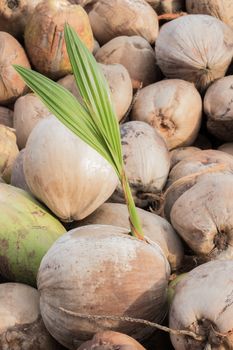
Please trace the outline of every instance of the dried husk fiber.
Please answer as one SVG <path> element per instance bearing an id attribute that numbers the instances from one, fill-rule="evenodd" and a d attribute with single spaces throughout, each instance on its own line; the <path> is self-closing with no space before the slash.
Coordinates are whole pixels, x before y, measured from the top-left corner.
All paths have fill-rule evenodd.
<path id="1" fill-rule="evenodd" d="M 4 125 L 0 125 L 0 175 L 6 182 L 10 182 L 13 164 L 19 152 L 16 142 L 16 138 L 14 130 Z"/>
<path id="2" fill-rule="evenodd" d="M 194 83 L 199 90 L 204 90 L 215 80 L 224 76 L 231 62 L 233 51 L 233 30 L 228 26 L 219 20 L 213 17 L 205 15 L 187 15 L 174 20 L 162 26 L 160 33 L 156 41 L 156 53 L 157 63 L 166 77 L 183 79 Z"/>
<path id="3" fill-rule="evenodd" d="M 126 234 L 128 230 L 114 226 L 106 225 L 89 225 L 72 230 L 58 239 L 45 256 L 40 266 L 37 282 L 40 295 L 40 303 L 41 313 L 47 329 L 59 342 L 70 349 L 75 349 L 84 341 L 91 339 L 95 333 L 105 330 L 110 330 L 124 333 L 140 341 L 150 335 L 154 330 L 141 325 L 131 324 L 126 322 L 105 320 L 93 321 L 70 315 L 60 308 L 80 313 L 93 315 L 128 316 L 161 322 L 166 312 L 166 291 L 169 274 L 169 265 L 164 255 L 158 245 L 138 240 Z"/>

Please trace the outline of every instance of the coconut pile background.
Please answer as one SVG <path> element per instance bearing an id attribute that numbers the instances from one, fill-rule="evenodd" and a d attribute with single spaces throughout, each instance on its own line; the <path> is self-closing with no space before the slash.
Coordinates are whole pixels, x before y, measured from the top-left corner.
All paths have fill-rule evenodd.
<path id="1" fill-rule="evenodd" d="M 3 0 L 0 5 L 0 350 L 19 350 L 85 349 L 100 350 L 173 350 L 233 350 L 233 74 L 233 1 L 224 0 Z M 71 132 L 52 115 L 35 94 L 30 91 L 12 66 L 16 64 L 36 70 L 64 86 L 82 103 L 82 98 L 73 77 L 64 41 L 64 26 L 66 22 L 72 26 L 96 59 L 108 82 L 120 127 L 125 168 L 147 241 L 141 241 L 129 236 L 130 225 L 123 191 L 113 168 L 94 150 Z M 176 331 L 168 333 L 157 330 L 144 322 L 128 322 L 127 317 L 157 323 Z"/>

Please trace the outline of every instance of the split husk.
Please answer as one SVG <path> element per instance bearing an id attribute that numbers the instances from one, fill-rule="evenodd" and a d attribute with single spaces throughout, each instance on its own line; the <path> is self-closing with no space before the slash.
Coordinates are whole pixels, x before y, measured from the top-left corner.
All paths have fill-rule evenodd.
<path id="1" fill-rule="evenodd" d="M 4 125 L 9 127 L 12 128 L 13 126 L 13 111 L 7 108 L 0 106 L 0 125 Z"/>
<path id="2" fill-rule="evenodd" d="M 63 310 L 64 309 L 87 315 L 104 315 L 127 316 L 161 322 L 166 314 L 166 291 L 169 274 L 169 266 L 167 260 L 158 245 L 145 242 L 129 236 L 126 229 L 108 225 L 89 225 L 70 231 L 57 240 L 45 256 L 40 266 L 37 282 L 40 295 L 40 306 L 43 319 L 48 330 L 59 342 L 70 349 L 75 349 L 84 341 L 91 339 L 95 333 L 105 330 L 110 330 L 124 333 L 140 341 L 152 333 L 153 329 L 140 325 L 120 321 L 88 320 L 84 317 L 73 316 Z"/>
<path id="3" fill-rule="evenodd" d="M 131 119 L 145 122 L 154 127 L 165 140 L 168 146 L 168 149 L 173 149 L 178 147 L 191 145 L 196 138 L 200 128 L 202 113 L 202 100 L 200 95 L 193 84 L 179 79 L 168 79 L 155 83 L 144 88 L 140 91 L 136 101 L 132 109 Z"/>
<path id="4" fill-rule="evenodd" d="M 3 179 L 4 180 L 9 183 L 11 178 L 12 168 L 15 160 L 19 152 L 18 148 L 16 144 L 16 138 L 14 130 L 4 125 L 0 125 L 0 174 Z"/>
<path id="5" fill-rule="evenodd" d="M 26 192 L 30 192 L 30 190 L 26 182 L 23 166 L 24 159 L 25 153 L 25 149 L 22 149 L 18 154 L 15 160 L 12 168 L 11 179 L 11 185 L 22 189 L 26 191 Z"/>
<path id="6" fill-rule="evenodd" d="M 156 53 L 157 63 L 166 77 L 174 79 L 174 78 L 183 79 L 194 83 L 199 90 L 203 91 L 215 80 L 224 76 L 231 62 L 233 53 L 233 30 L 221 21 L 213 17 L 205 15 L 190 15 L 181 17 L 163 25 L 156 41 Z"/>

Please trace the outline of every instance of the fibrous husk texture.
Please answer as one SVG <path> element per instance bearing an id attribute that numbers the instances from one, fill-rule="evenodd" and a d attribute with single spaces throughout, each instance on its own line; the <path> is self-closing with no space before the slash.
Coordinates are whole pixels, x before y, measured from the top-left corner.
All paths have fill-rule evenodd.
<path id="1" fill-rule="evenodd" d="M 162 26 L 160 33 L 156 42 L 156 53 L 157 63 L 166 77 L 171 78 L 180 78 L 194 83 L 199 90 L 204 90 L 215 80 L 224 76 L 231 62 L 233 51 L 233 30 L 228 26 L 219 20 L 213 17 L 205 15 L 187 15 L 174 20 Z"/>

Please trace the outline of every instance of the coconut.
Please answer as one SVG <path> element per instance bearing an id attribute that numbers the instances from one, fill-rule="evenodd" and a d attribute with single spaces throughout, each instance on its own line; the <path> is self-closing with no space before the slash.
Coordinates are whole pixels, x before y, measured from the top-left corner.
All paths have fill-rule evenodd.
<path id="1" fill-rule="evenodd" d="M 158 14 L 169 13 L 175 13 L 181 11 L 185 8 L 185 0 L 146 0 L 154 9 Z"/>
<path id="2" fill-rule="evenodd" d="M 143 346 L 138 343 L 135 339 L 124 334 L 117 332 L 109 331 L 106 331 L 95 334 L 92 340 L 91 340 L 84 343 L 77 349 L 80 350 L 112 350 L 116 349 L 121 350 L 146 350 Z"/>
<path id="3" fill-rule="evenodd" d="M 178 147 L 191 145 L 197 136 L 200 127 L 202 114 L 202 100 L 200 95 L 192 83 L 177 79 L 172 79 L 170 80 L 164 80 L 148 86 L 141 90 L 133 107 L 131 115 L 132 120 L 136 120 L 146 122 L 157 130 L 165 140 L 170 150 Z"/>
<path id="4" fill-rule="evenodd" d="M 123 65 L 119 64 L 110 64 L 112 65 L 99 64 L 109 85 L 110 90 L 113 104 L 115 108 L 118 118 L 119 122 L 123 117 L 127 111 L 130 106 L 133 96 L 133 92 L 131 80 L 129 74 L 127 70 Z M 75 79 L 73 75 L 69 75 L 57 81 L 66 88 L 82 103 L 82 99 L 76 84 Z"/>
<path id="5" fill-rule="evenodd" d="M 175 295 L 176 289 L 180 281 L 182 281 L 187 275 L 187 273 L 183 273 L 178 275 L 169 283 L 167 294 L 168 300 L 168 304 L 171 305 Z"/>
<path id="6" fill-rule="evenodd" d="M 34 11 L 37 4 L 42 0 L 4 0 L 0 2 L 0 30 L 9 33 L 15 37 L 20 37 L 24 34 L 25 25 L 30 17 Z"/>
<path id="7" fill-rule="evenodd" d="M 72 230 L 56 241 L 41 262 L 37 282 L 40 295 L 40 303 L 41 313 L 47 329 L 59 342 L 70 349 L 75 349 L 84 341 L 91 339 L 95 333 L 105 330 L 110 330 L 124 333 L 140 341 L 152 333 L 153 329 L 141 325 L 121 321 L 101 320 L 92 320 L 69 314 L 65 310 L 88 315 L 130 316 L 156 322 L 162 322 L 166 312 L 166 291 L 169 274 L 169 266 L 167 260 L 158 245 L 139 240 L 126 234 L 128 230 L 119 227 L 107 225 L 89 225 Z"/>
<path id="8" fill-rule="evenodd" d="M 197 14 L 203 14 L 210 15 L 216 17 L 227 24 L 233 28 L 233 4 L 231 1 L 227 0 L 203 0 L 199 1 L 193 0 L 186 0 L 186 5 L 187 11 L 188 13 Z"/>
<path id="9" fill-rule="evenodd" d="M 23 164 L 25 152 L 25 149 L 22 149 L 19 153 L 15 160 L 12 168 L 11 181 L 11 185 L 22 189 L 28 192 L 30 192 L 29 188 L 26 182 L 24 173 Z"/>
<path id="10" fill-rule="evenodd" d="M 157 215 L 144 210 L 137 207 L 137 211 L 139 215 L 142 226 L 142 229 L 145 235 L 150 241 L 154 242 L 159 245 L 167 259 L 170 264 L 172 270 L 175 270 L 179 268 L 182 262 L 183 258 L 183 249 L 182 244 L 177 235 L 170 224 L 164 219 Z M 96 211 L 86 218 L 76 223 L 76 227 L 81 226 L 93 224 L 114 225 L 125 228 L 129 230 L 130 227 L 126 205 L 122 204 L 114 203 L 105 203 L 96 210 Z"/>
<path id="11" fill-rule="evenodd" d="M 218 151 L 219 149 L 220 151 L 225 152 L 233 156 L 233 143 L 226 143 L 218 147 Z"/>
<path id="12" fill-rule="evenodd" d="M 191 331 L 202 337 L 204 340 L 196 340 L 191 337 L 179 335 L 171 335 L 172 344 L 176 350 L 187 350 L 208 349 L 221 350 L 233 348 L 233 337 L 232 333 L 233 323 L 233 313 L 232 296 L 233 282 L 230 277 L 233 272 L 233 261 L 212 261 L 196 268 L 187 274 L 186 278 L 177 285 L 174 299 L 171 307 L 169 321 L 169 326 L 174 329 Z"/>
<path id="13" fill-rule="evenodd" d="M 0 89 L 0 104 L 3 105 L 8 104 L 15 101 L 19 96 L 26 92 L 27 89 L 25 84 L 12 65 L 17 64 L 25 67 L 30 69 L 30 65 L 24 50 L 23 48 L 15 38 L 9 34 L 1 31 L 0 34 Z"/>
<path id="14" fill-rule="evenodd" d="M 115 189 L 117 184 L 117 177 L 114 170 L 108 162 L 96 151 L 74 134 L 53 116 L 44 119 L 37 124 L 29 137 L 25 150 L 24 169 L 26 181 L 31 192 L 44 203 L 60 218 L 65 221 L 79 220 L 89 215 L 109 198 Z"/>
<path id="15" fill-rule="evenodd" d="M 94 1 L 92 0 L 70 0 L 68 1 L 72 4 L 78 4 L 84 7 L 88 4 Z"/>
<path id="16" fill-rule="evenodd" d="M 157 63 L 166 77 L 183 79 L 194 83 L 199 90 L 204 90 L 215 80 L 224 76 L 231 62 L 233 51 L 233 30 L 221 21 L 213 17 L 205 15 L 187 15 L 174 20 L 162 26 L 160 33 L 156 42 L 156 53 Z"/>
<path id="17" fill-rule="evenodd" d="M 57 350 L 62 348 L 50 335 L 46 329 L 42 320 L 39 307 L 39 294 L 37 290 L 29 286 L 18 283 L 5 283 L 0 285 L 0 313 L 1 317 L 0 326 L 0 348 L 6 350 L 15 350 L 19 349 L 28 350 L 34 349 L 39 350 Z"/>
<path id="18" fill-rule="evenodd" d="M 47 117 L 51 115 L 51 113 L 34 93 L 30 93 L 26 95 L 19 98 L 16 102 L 14 108 L 14 117 L 13 124 L 16 131 L 17 143 L 20 149 L 25 148 L 27 140 L 31 132 L 37 123 L 42 119 Z"/>
<path id="19" fill-rule="evenodd" d="M 208 89 L 205 95 L 204 102 L 204 109 L 207 116 L 207 128 L 210 133 L 221 140 L 226 141 L 233 141 L 233 135 L 232 137 L 233 129 L 233 106 L 232 108 L 233 94 L 232 90 L 233 84 L 233 74 L 220 79 L 212 84 Z"/>
<path id="20" fill-rule="evenodd" d="M 121 125 L 121 135 L 123 155 L 125 169 L 136 205 L 143 208 L 156 201 L 157 199 L 157 195 L 162 189 L 166 182 L 170 166 L 170 159 L 168 150 L 164 140 L 151 126 L 143 122 L 135 121 L 131 121 Z M 114 202 L 125 203 L 124 194 L 120 182 L 110 200 Z"/>
<path id="21" fill-rule="evenodd" d="M 92 8 L 89 12 L 89 17 L 92 29 L 95 37 L 101 46 L 114 38 L 121 36 L 139 36 L 145 39 L 150 43 L 153 44 L 157 37 L 159 28 L 157 15 L 146 1 L 142 0 L 110 0 L 100 0 L 93 3 Z"/>
<path id="22" fill-rule="evenodd" d="M 0 174 L 2 177 L 6 182 L 10 182 L 11 175 L 12 169 L 13 164 L 19 152 L 18 148 L 16 144 L 16 137 L 13 129 L 10 128 L 6 126 L 0 124 Z"/>
<path id="23" fill-rule="evenodd" d="M 179 162 L 183 160 L 188 157 L 192 156 L 195 152 L 200 151 L 200 149 L 196 147 L 190 146 L 188 147 L 180 147 L 175 149 L 171 151 L 170 150 L 171 168 L 172 168 Z"/>
<path id="24" fill-rule="evenodd" d="M 39 265 L 42 258 L 54 241 L 65 232 L 64 227 L 35 200 L 27 192 L 12 186 L 4 184 L 0 184 L 0 271 L 0 275 L 11 281 L 16 281 L 25 283 L 35 285 L 36 277 Z"/>
<path id="25" fill-rule="evenodd" d="M 0 126 L 1 124 L 9 127 L 13 127 L 13 111 L 7 108 L 3 107 L 0 106 Z"/>
<path id="26" fill-rule="evenodd" d="M 45 0 L 37 6 L 36 10 L 26 24 L 24 37 L 26 50 L 32 63 L 38 71 L 54 79 L 57 79 L 71 72 L 71 67 L 66 48 L 64 37 L 64 25 L 67 23 L 72 26 L 81 39 L 91 51 L 93 49 L 94 41 L 87 13 L 85 11 L 80 5 L 73 5 L 65 0 Z"/>
<path id="27" fill-rule="evenodd" d="M 146 86 L 155 82 L 160 79 L 160 74 L 157 66 L 154 52 L 150 45 L 144 38 L 137 36 L 120 36 L 113 39 L 99 49 L 96 54 L 95 57 L 98 62 L 106 64 L 111 64 L 118 63 L 123 65 L 128 71 L 131 78 L 134 89 L 138 89 L 141 85 Z"/>

